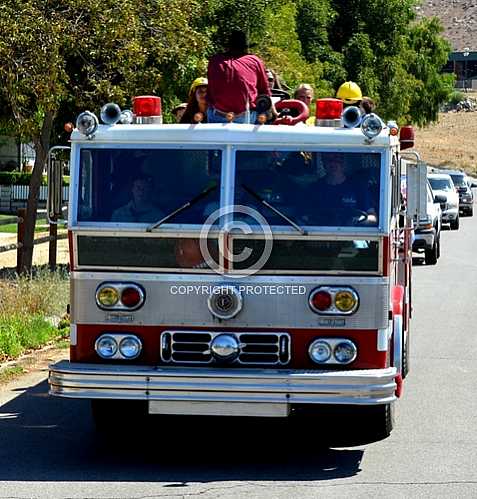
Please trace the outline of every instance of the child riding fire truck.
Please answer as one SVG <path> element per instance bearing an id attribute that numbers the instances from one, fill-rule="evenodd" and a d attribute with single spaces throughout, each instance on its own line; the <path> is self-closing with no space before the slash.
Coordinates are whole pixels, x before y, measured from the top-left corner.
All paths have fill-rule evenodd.
<path id="1" fill-rule="evenodd" d="M 97 423 L 117 417 L 116 406 L 157 414 L 285 417 L 325 406 L 341 407 L 350 414 L 365 409 L 368 428 L 378 439 L 387 436 L 393 427 L 393 404 L 399 396 L 408 370 L 411 254 L 409 217 L 401 198 L 400 151 L 413 143 L 392 121 L 386 125 L 375 113 L 362 116 L 357 108 L 343 110 L 342 100 L 318 99 L 315 127 L 303 125 L 306 114 L 274 124 L 219 124 L 163 125 L 159 97 L 135 97 L 132 114 L 111 104 L 102 109 L 103 126 L 92 112 L 81 113 L 71 137 L 71 175 L 68 213 L 71 277 L 71 359 L 50 366 L 50 394 L 61 397 L 90 399 Z M 49 217 L 60 217 L 62 200 L 54 167 L 50 173 Z M 283 104 L 293 109 L 294 100 Z"/>

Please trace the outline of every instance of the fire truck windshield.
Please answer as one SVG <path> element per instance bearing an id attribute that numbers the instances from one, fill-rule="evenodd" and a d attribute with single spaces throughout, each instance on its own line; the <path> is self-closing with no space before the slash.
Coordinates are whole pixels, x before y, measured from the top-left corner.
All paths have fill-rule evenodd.
<path id="1" fill-rule="evenodd" d="M 270 225 L 284 225 L 283 217 L 268 207 L 249 191 L 252 190 L 283 214 L 302 226 L 376 226 L 378 222 L 380 182 L 380 154 L 360 153 L 285 151 L 238 151 L 236 155 L 236 171 L 235 204 L 251 206 L 262 214 Z"/>
<path id="2" fill-rule="evenodd" d="M 220 189 L 211 189 L 220 184 L 222 151 L 178 148 L 173 149 L 93 148 L 83 148 L 80 154 L 80 168 L 78 192 L 78 208 L 77 217 L 79 222 L 155 223 L 177 209 L 177 213 L 167 221 L 172 223 L 203 224 L 208 216 L 206 206 L 219 204 Z M 208 194 L 205 199 L 201 198 L 187 209 L 178 210 L 205 190 Z"/>

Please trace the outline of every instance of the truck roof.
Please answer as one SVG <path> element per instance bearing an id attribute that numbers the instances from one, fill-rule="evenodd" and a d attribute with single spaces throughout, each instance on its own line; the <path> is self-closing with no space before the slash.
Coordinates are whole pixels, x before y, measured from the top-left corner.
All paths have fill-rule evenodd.
<path id="1" fill-rule="evenodd" d="M 382 133 L 370 142 L 358 128 L 342 128 L 310 126 L 262 125 L 227 124 L 203 124 L 193 125 L 179 124 L 169 125 L 149 124 L 145 125 L 133 124 L 131 125 L 100 125 L 92 138 L 88 138 L 75 129 L 71 136 L 71 143 L 93 144 L 97 143 L 146 144 L 175 143 L 197 145 L 243 145 L 252 146 L 256 145 L 279 146 L 343 147 L 348 148 L 388 148 L 399 144 L 398 137 L 389 135 L 389 129 L 384 127 Z"/>

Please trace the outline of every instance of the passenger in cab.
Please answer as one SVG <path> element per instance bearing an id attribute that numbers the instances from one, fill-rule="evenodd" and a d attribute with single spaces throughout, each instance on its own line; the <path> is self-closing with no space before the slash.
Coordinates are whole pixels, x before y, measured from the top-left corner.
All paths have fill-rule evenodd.
<path id="1" fill-rule="evenodd" d="M 317 218 L 328 219 L 329 223 L 324 225 L 376 225 L 377 221 L 376 210 L 376 201 L 372 199 L 366 181 L 356 176 L 352 178 L 347 176 L 344 154 L 335 152 L 321 153 L 321 160 L 326 174 L 313 187 L 309 195 L 315 207 Z"/>
<path id="2" fill-rule="evenodd" d="M 112 215 L 111 222 L 122 222 L 126 223 L 135 222 L 139 223 L 144 222 L 154 222 L 160 220 L 165 214 L 153 203 L 154 187 L 154 181 L 153 177 L 145 174 L 140 174 L 132 179 L 131 190 L 131 199 L 127 204 L 115 210 Z"/>
<path id="3" fill-rule="evenodd" d="M 209 61 L 208 68 L 208 100 L 209 106 L 207 114 L 209 123 L 222 123 L 230 121 L 237 123 L 256 123 L 256 100 L 259 95 L 271 95 L 270 89 L 264 65 L 261 59 L 255 55 L 248 53 L 249 45 L 245 33 L 239 30 L 235 30 L 231 33 L 224 53 L 214 55 Z"/>
<path id="4" fill-rule="evenodd" d="M 194 124 L 201 122 L 207 122 L 207 110 L 208 106 L 207 99 L 208 82 L 207 78 L 198 77 L 194 80 L 190 87 L 188 100 L 186 108 L 179 122 L 185 124 L 185 123 Z"/>

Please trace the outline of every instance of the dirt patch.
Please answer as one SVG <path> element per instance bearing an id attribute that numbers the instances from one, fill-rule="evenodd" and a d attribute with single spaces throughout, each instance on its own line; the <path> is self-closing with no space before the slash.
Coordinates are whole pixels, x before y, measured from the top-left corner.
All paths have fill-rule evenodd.
<path id="1" fill-rule="evenodd" d="M 23 378 L 30 376 L 37 376 L 42 373 L 46 376 L 48 369 L 48 365 L 50 364 L 69 357 L 68 343 L 63 340 L 61 347 L 56 344 L 47 346 L 39 350 L 33 351 L 13 361 L 10 361 L 0 364 L 0 392 L 10 390 L 19 383 L 23 383 Z"/>
<path id="2" fill-rule="evenodd" d="M 416 130 L 415 148 L 420 154 L 422 159 L 430 165 L 434 166 L 455 168 L 463 170 L 469 174 L 475 176 L 477 175 L 477 149 L 475 145 L 475 138 L 477 135 L 477 112 L 451 112 L 439 114 L 439 122 L 426 128 Z"/>
<path id="3" fill-rule="evenodd" d="M 49 242 L 34 245 L 33 256 L 33 265 L 40 266 L 48 264 L 49 256 Z M 1 253 L 0 254 L 0 268 L 15 268 L 17 264 L 17 250 L 13 250 Z M 69 258 L 68 243 L 67 239 L 57 240 L 57 264 L 65 264 L 69 262 Z M 14 234 L 0 233 L 0 246 L 16 243 L 18 237 Z M 46 234 L 35 234 L 36 239 L 37 238 L 41 237 Z"/>

